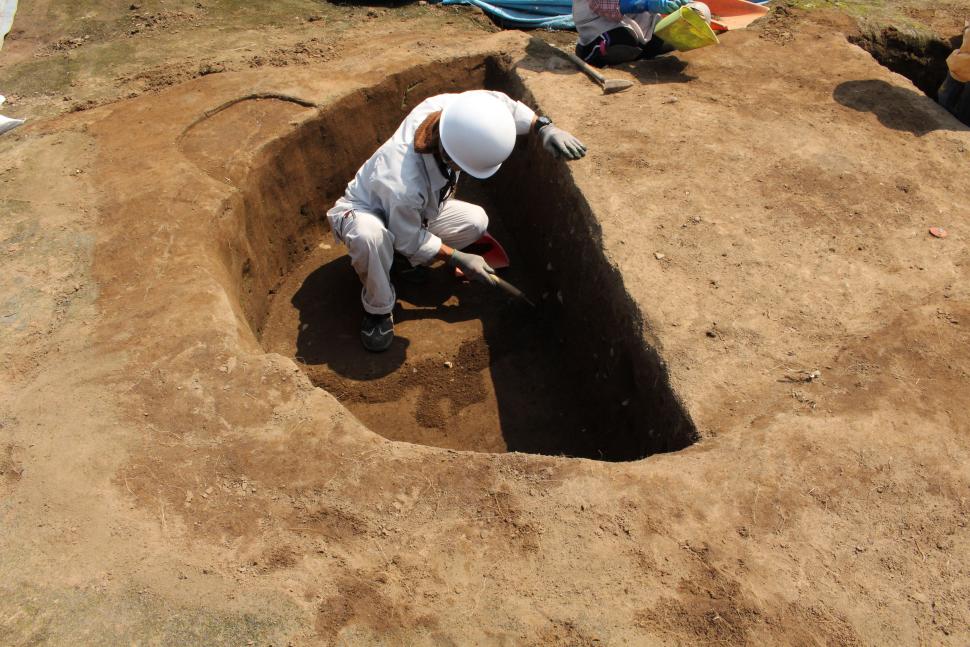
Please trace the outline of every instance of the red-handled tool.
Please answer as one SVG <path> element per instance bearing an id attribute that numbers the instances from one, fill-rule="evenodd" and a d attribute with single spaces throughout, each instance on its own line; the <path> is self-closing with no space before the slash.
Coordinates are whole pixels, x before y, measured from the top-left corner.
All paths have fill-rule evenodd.
<path id="1" fill-rule="evenodd" d="M 510 260 L 506 252 L 499 242 L 486 231 L 480 239 L 462 251 L 477 254 L 483 257 L 490 267 L 496 270 L 510 266 Z M 456 267 L 454 271 L 456 276 L 460 278 L 464 276 L 460 269 Z"/>

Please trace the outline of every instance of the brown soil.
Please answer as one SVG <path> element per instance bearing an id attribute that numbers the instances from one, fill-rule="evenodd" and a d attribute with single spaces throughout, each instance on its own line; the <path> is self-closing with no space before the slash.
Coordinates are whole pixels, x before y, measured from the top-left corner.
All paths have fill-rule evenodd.
<path id="1" fill-rule="evenodd" d="M 0 257 L 0 644 L 318 645 L 965 644 L 970 640 L 970 471 L 969 247 L 964 230 L 970 180 L 970 133 L 908 82 L 847 41 L 842 19 L 788 10 L 711 48 L 608 71 L 636 83 L 628 92 L 607 96 L 538 41 L 518 33 L 489 34 L 471 11 L 414 5 L 395 10 L 314 3 L 147 2 L 139 14 L 182 13 L 191 17 L 132 31 L 131 3 L 24 3 L 0 70 L 27 125 L 0 138 Z M 358 351 L 357 283 L 322 217 L 352 173 L 416 101 L 438 91 L 473 86 L 501 87 L 535 105 L 590 146 L 582 162 L 553 162 L 530 140 L 489 184 L 462 196 L 485 203 L 514 259 L 508 277 L 544 301 L 539 314 L 438 269 L 430 286 L 402 288 L 399 347 L 384 357 Z M 588 416 L 599 425 L 595 442 L 560 433 Z M 286 51 L 286 65 L 249 65 Z M 948 229 L 945 240 L 928 235 L 931 225 Z M 338 48 L 299 46 L 315 37 Z"/>

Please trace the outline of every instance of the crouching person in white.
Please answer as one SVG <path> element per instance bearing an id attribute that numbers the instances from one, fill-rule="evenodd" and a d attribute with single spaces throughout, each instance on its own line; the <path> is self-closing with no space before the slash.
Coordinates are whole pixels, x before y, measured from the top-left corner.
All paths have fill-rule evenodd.
<path id="1" fill-rule="evenodd" d="M 522 104 L 499 92 L 478 90 L 455 94 L 443 94 L 424 100 L 408 115 L 391 138 L 366 161 L 327 216 L 336 238 L 347 246 L 352 264 L 363 284 L 362 301 L 365 312 L 360 333 L 363 346 L 374 353 L 388 349 L 393 340 L 393 309 L 397 300 L 390 276 L 395 251 L 417 268 L 442 258 L 472 279 L 491 284 L 493 271 L 481 256 L 459 251 L 477 241 L 487 229 L 488 217 L 482 207 L 450 198 L 462 170 L 479 179 L 493 175 L 514 149 L 516 136 L 536 132 L 548 153 L 570 159 L 580 159 L 587 151 L 581 142 Z"/>

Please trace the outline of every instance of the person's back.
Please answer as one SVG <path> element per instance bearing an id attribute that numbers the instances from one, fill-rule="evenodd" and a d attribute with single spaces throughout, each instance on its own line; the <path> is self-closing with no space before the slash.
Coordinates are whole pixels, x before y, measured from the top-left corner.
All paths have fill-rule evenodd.
<path id="1" fill-rule="evenodd" d="M 615 0 L 573 0 L 572 5 L 574 20 L 578 34 L 578 41 L 580 45 L 588 45 L 604 33 L 621 26 L 629 30 L 634 37 L 641 45 L 646 43 L 652 37 L 654 24 L 659 21 L 659 15 L 644 10 L 641 14 L 623 15 L 620 11 L 620 4 Z"/>
<path id="2" fill-rule="evenodd" d="M 575 51 L 577 56 L 591 65 L 599 67 L 652 58 L 673 51 L 673 47 L 654 34 L 654 28 L 664 14 L 672 12 L 685 5 L 691 6 L 710 23 L 710 10 L 704 3 L 688 0 L 572 0 L 573 18 L 579 35 Z"/>
<path id="3" fill-rule="evenodd" d="M 965 24 L 962 46 L 952 53 L 947 60 L 949 74 L 938 92 L 938 99 L 941 104 L 956 117 L 964 123 L 970 125 L 970 37 L 970 19 Z"/>

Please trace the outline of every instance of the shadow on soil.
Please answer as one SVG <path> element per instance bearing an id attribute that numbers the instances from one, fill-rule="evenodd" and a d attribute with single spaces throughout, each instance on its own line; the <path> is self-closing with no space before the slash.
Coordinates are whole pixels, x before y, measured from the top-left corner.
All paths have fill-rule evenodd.
<path id="1" fill-rule="evenodd" d="M 846 81 L 837 86 L 832 97 L 839 103 L 858 112 L 872 112 L 885 127 L 922 136 L 937 130 L 968 130 L 955 119 L 949 119 L 943 108 L 933 103 L 931 99 L 918 91 L 894 85 L 882 80 L 871 79 Z"/>
<path id="2" fill-rule="evenodd" d="M 322 266 L 308 276 L 291 301 L 300 314 L 300 330 L 298 334 L 296 359 L 308 366 L 325 365 L 339 375 L 355 380 L 370 380 L 384 377 L 399 369 L 405 361 L 409 340 L 399 335 L 395 337 L 390 349 L 380 354 L 367 353 L 360 345 L 357 335 L 363 314 L 360 302 L 360 283 L 351 265 L 349 256 L 345 255 Z"/>
<path id="3" fill-rule="evenodd" d="M 688 64 L 673 55 L 664 55 L 655 58 L 614 65 L 598 70 L 600 74 L 610 79 L 610 70 L 621 70 L 632 75 L 643 85 L 669 84 L 687 83 L 697 78 L 684 72 Z M 530 56 L 518 64 L 522 67 L 533 71 L 565 75 L 584 74 L 575 65 L 555 47 L 537 38 L 533 38 L 525 50 Z M 573 44 L 562 49 L 573 52 Z"/>
<path id="4" fill-rule="evenodd" d="M 297 359 L 310 369 L 311 379 L 323 370 L 366 383 L 357 385 L 355 393 L 336 393 L 341 399 L 374 403 L 399 399 L 405 389 L 421 389 L 423 403 L 441 414 L 437 401 L 450 401 L 452 412 L 479 401 L 486 395 L 479 386 L 468 390 L 471 381 L 480 384 L 483 371 L 493 386 L 498 407 L 498 427 L 507 450 L 543 454 L 605 458 L 605 448 L 592 404 L 597 398 L 584 390 L 594 388 L 592 376 L 580 376 L 561 337 L 551 333 L 559 328 L 553 309 L 533 310 L 481 285 L 461 283 L 443 266 L 433 269 L 426 285 L 412 285 L 398 281 L 398 300 L 408 306 L 395 309 L 396 323 L 436 319 L 448 323 L 481 320 L 483 341 L 471 340 L 458 349 L 454 369 L 442 369 L 440 361 L 432 366 L 415 365 L 416 374 L 410 379 L 410 363 L 400 372 L 407 359 L 408 340 L 397 337 L 389 352 L 375 354 L 366 352 L 356 339 L 360 313 L 360 284 L 345 255 L 310 273 L 290 302 L 299 311 L 300 331 L 297 338 Z M 460 416 L 445 414 L 447 427 L 462 425 Z M 525 285 L 522 275 L 503 271 L 504 276 Z M 450 385 L 438 383 L 452 376 L 456 382 Z M 452 437 L 462 435 L 459 429 L 447 430 Z M 620 452 L 614 458 L 633 458 Z"/>
<path id="5" fill-rule="evenodd" d="M 697 78 L 683 72 L 688 64 L 673 55 L 664 55 L 656 58 L 618 65 L 613 67 L 627 72 L 631 74 L 644 85 L 673 84 L 687 83 Z"/>

